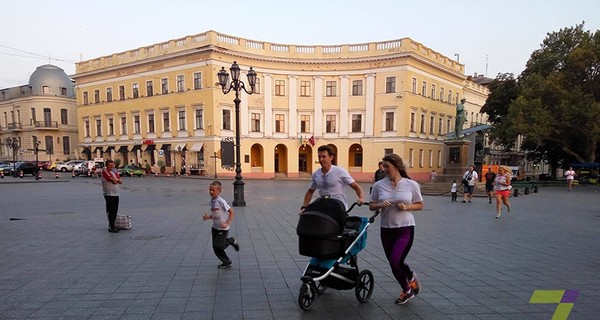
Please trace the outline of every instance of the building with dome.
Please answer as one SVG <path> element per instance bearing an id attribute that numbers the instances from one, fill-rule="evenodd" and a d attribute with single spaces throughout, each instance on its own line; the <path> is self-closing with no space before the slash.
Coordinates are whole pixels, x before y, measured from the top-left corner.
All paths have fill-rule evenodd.
<path id="1" fill-rule="evenodd" d="M 356 44 L 306 45 L 282 44 L 246 39 L 213 31 L 201 33 L 76 63 L 77 105 L 78 112 L 80 152 L 150 167 L 165 167 L 168 172 L 179 171 L 183 166 L 195 168 L 207 175 L 234 176 L 231 165 L 225 163 L 224 142 L 236 136 L 236 111 L 233 94 L 224 95 L 216 74 L 223 68 L 228 71 L 235 61 L 242 71 L 241 79 L 247 84 L 245 73 L 252 67 L 257 74 L 255 92 L 251 95 L 242 92 L 239 113 L 241 166 L 244 178 L 307 178 L 318 168 L 317 147 L 330 144 L 336 152 L 336 164 L 348 169 L 357 180 L 370 182 L 379 160 L 387 153 L 397 153 L 404 159 L 412 178 L 427 180 L 432 169 L 440 173 L 449 160 L 444 157 L 444 141 L 448 133 L 453 132 L 456 103 L 467 97 L 466 110 L 467 127 L 486 122 L 479 113 L 488 89 L 469 81 L 464 73 L 464 65 L 409 38 Z"/>
<path id="2" fill-rule="evenodd" d="M 14 87 L 0 89 L 0 140 L 2 144 L 0 151 L 0 160 L 12 160 L 33 161 L 37 159 L 34 149 L 38 149 L 37 160 L 44 161 L 64 160 L 77 158 L 81 155 L 78 149 L 78 131 L 76 117 L 76 102 L 73 82 L 63 69 L 53 65 L 49 64 L 37 67 L 30 77 L 28 84 Z"/>

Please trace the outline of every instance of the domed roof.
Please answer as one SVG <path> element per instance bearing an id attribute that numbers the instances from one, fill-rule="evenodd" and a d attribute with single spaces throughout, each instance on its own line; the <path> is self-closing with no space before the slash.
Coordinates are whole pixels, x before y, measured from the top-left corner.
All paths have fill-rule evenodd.
<path id="1" fill-rule="evenodd" d="M 48 64 L 37 67 L 30 77 L 29 82 L 33 95 L 44 95 L 61 96 L 74 97 L 74 88 L 72 81 L 64 71 L 64 70 L 56 66 L 49 64 Z M 43 89 L 44 86 L 48 88 L 46 93 Z M 66 88 L 66 96 L 64 93 L 62 88 Z"/>

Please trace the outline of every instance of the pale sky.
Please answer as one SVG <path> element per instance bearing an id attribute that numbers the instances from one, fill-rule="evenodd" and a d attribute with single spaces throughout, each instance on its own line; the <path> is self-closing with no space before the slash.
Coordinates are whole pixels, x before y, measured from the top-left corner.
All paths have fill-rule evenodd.
<path id="1" fill-rule="evenodd" d="M 228 1 L 176 0 L 166 1 L 144 0 L 110 0 L 94 1 L 72 0 L 32 0 L 28 1 L 0 0 L 2 7 L 0 14 L 0 89 L 27 84 L 30 76 L 38 66 L 50 63 L 63 68 L 68 75 L 75 72 L 74 62 L 112 54 L 211 30 L 248 39 L 285 44 L 322 45 L 354 44 L 398 39 L 408 37 L 453 59 L 459 54 L 459 61 L 465 65 L 465 75 L 483 74 L 493 78 L 500 72 L 521 73 L 532 52 L 539 48 L 547 33 L 574 26 L 585 20 L 585 30 L 600 30 L 600 0 L 519 0 L 485 1 L 459 0 L 455 1 L 439 0 L 420 1 L 380 0 L 357 1 L 319 0 L 290 1 L 282 0 Z"/>

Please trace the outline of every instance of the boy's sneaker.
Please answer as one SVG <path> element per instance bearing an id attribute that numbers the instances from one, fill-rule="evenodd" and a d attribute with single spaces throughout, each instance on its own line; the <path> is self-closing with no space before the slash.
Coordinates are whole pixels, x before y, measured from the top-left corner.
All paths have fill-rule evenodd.
<path id="1" fill-rule="evenodd" d="M 413 272 L 412 280 L 409 281 L 409 285 L 411 289 L 411 291 L 415 294 L 413 295 L 418 295 L 420 290 L 420 284 L 418 280 L 417 276 L 415 272 Z"/>
<path id="2" fill-rule="evenodd" d="M 398 304 L 403 305 L 415 296 L 413 292 L 411 291 L 409 292 L 403 292 L 398 299 L 395 300 L 395 303 Z"/>
<path id="3" fill-rule="evenodd" d="M 234 238 L 233 237 L 231 238 L 233 241 L 231 245 L 235 248 L 234 249 L 237 251 L 239 251 L 240 248 L 239 247 L 238 241 Z"/>
<path id="4" fill-rule="evenodd" d="M 218 269 L 226 269 L 231 267 L 232 265 L 232 263 L 228 263 L 228 264 L 223 263 L 219 265 L 218 264 Z"/>

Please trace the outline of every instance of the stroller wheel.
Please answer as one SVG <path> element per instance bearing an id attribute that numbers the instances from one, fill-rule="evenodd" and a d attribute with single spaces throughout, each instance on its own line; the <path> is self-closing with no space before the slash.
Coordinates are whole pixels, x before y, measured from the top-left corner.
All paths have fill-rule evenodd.
<path id="1" fill-rule="evenodd" d="M 311 309 L 314 305 L 316 298 L 316 289 L 313 285 L 307 284 L 303 284 L 300 290 L 298 298 L 298 303 L 301 309 L 306 311 Z"/>
<path id="2" fill-rule="evenodd" d="M 316 292 L 319 296 L 320 295 L 326 292 L 328 288 L 328 287 L 320 282 L 317 282 L 316 285 Z"/>
<path id="3" fill-rule="evenodd" d="M 364 270 L 359 273 L 357 279 L 355 289 L 355 293 L 356 297 L 359 302 L 363 303 L 367 302 L 372 294 L 374 286 L 374 282 L 373 275 L 369 270 Z"/>

